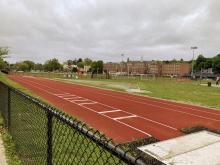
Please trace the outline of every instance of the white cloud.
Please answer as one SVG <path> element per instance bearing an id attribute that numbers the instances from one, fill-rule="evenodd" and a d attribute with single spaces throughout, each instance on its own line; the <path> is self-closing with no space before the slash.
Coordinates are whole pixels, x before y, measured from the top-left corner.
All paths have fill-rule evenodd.
<path id="1" fill-rule="evenodd" d="M 216 0 L 193 0 L 189 1 L 163 0 L 120 0 L 122 1 L 114 0 L 109 1 L 97 0 L 72 0 L 49 0 L 45 1 L 27 0 L 0 0 L 0 18 L 1 22 L 0 29 L 0 46 L 10 46 L 12 54 L 11 59 L 15 61 L 27 59 L 42 62 L 50 58 L 55 57 L 63 61 L 67 59 L 74 59 L 80 57 L 84 58 L 89 57 L 95 59 L 102 59 L 106 61 L 119 61 L 122 53 L 127 57 L 134 59 L 140 59 L 141 55 L 145 60 L 181 58 L 187 59 L 191 59 L 191 55 L 190 46 L 195 45 L 199 47 L 198 53 L 202 53 L 207 56 L 212 56 L 219 53 L 220 33 L 219 12 L 220 1 Z"/>

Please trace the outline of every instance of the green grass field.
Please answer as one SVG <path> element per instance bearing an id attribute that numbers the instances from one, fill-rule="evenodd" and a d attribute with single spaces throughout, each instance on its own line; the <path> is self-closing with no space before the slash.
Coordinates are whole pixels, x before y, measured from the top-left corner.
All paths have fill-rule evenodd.
<path id="1" fill-rule="evenodd" d="M 211 87 L 199 85 L 202 84 L 206 84 L 208 80 L 203 80 L 202 82 L 198 81 L 186 80 L 181 80 L 165 78 L 150 78 L 141 80 L 137 78 L 135 79 L 113 79 L 115 80 L 107 79 L 93 79 L 95 80 L 89 79 L 58 79 L 63 80 L 68 82 L 82 84 L 92 86 L 120 91 L 126 92 L 130 89 L 136 89 L 140 88 L 142 90 L 146 90 L 146 93 L 137 93 L 143 95 L 171 100 L 192 104 L 210 107 L 212 108 L 216 108 L 220 109 L 220 100 L 219 102 L 220 94 L 220 88 Z M 214 81 L 211 82 L 214 83 Z"/>
<path id="2" fill-rule="evenodd" d="M 112 77 L 112 79 L 104 79 L 105 76 L 98 76 L 98 78 L 91 79 L 91 76 L 82 76 L 77 79 L 73 78 L 66 78 L 66 74 L 52 73 L 19 73 L 19 75 L 40 76 L 46 77 L 54 79 L 55 78 L 59 80 L 68 82 L 81 84 L 98 87 L 108 89 L 125 92 L 130 89 L 138 89 L 150 91 L 146 93 L 138 93 L 144 95 L 171 100 L 182 102 L 190 104 L 194 104 L 214 108 L 220 109 L 220 100 L 219 102 L 220 94 L 220 88 L 211 87 L 205 86 L 200 85 L 202 84 L 207 84 L 208 81 L 211 81 L 213 85 L 215 82 L 211 80 L 194 81 L 195 80 L 182 80 L 166 78 L 142 77 L 142 79 L 139 77 L 123 77 L 125 76 L 117 77 Z"/>

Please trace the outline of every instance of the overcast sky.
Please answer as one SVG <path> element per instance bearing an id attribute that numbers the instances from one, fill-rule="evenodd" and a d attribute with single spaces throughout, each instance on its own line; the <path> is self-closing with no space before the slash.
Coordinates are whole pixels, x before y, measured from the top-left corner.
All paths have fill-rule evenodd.
<path id="1" fill-rule="evenodd" d="M 140 60 L 141 56 L 146 60 L 153 60 L 178 59 L 182 58 L 188 60 L 192 58 L 192 52 L 189 46 L 198 46 L 199 48 L 196 52 L 197 55 L 201 53 L 210 57 L 220 53 L 220 0 L 0 0 L 0 46 L 9 46 L 11 50 L 10 61 L 19 61 L 27 59 L 41 62 L 54 57 L 62 61 L 69 59 L 84 58 L 100 59 L 106 61 L 121 61 L 121 54 L 124 54 L 124 60 L 128 57 L 133 60 Z"/>

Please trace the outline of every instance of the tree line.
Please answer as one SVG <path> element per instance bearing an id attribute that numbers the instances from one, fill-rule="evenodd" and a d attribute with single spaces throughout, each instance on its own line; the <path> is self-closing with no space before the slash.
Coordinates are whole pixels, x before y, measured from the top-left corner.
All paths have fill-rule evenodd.
<path id="1" fill-rule="evenodd" d="M 103 71 L 103 61 L 92 61 L 92 60 L 88 58 L 84 59 L 81 58 L 72 60 L 68 60 L 61 64 L 58 59 L 54 58 L 49 60 L 48 60 L 44 63 L 34 63 L 33 61 L 27 60 L 20 62 L 18 62 L 14 64 L 10 64 L 10 70 L 27 72 L 34 71 L 56 72 L 63 72 L 61 71 L 70 72 L 78 72 L 79 70 L 84 68 L 84 66 L 86 66 L 90 69 L 87 71 L 91 72 L 102 73 Z"/>
<path id="2" fill-rule="evenodd" d="M 207 69 L 212 68 L 214 73 L 220 73 L 220 54 L 217 55 L 211 58 L 207 58 L 202 55 L 199 55 L 195 61 L 194 68 L 194 70 L 198 72 L 202 70 L 200 69 Z"/>

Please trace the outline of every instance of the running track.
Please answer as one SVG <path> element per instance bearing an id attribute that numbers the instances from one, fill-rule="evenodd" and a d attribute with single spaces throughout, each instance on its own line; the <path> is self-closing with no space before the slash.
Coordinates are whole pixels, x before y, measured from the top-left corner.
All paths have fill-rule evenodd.
<path id="1" fill-rule="evenodd" d="M 88 125 L 97 129 L 118 143 L 122 143 L 152 136 L 157 138 L 163 140 L 183 135 L 180 131 L 180 129 L 199 125 L 220 130 L 220 111 L 212 110 L 207 108 L 189 105 L 153 98 L 112 91 L 80 85 L 67 83 L 48 79 L 23 76 L 11 76 L 9 78 L 27 88 L 43 98 L 47 100 L 55 106 L 87 123 Z"/>

